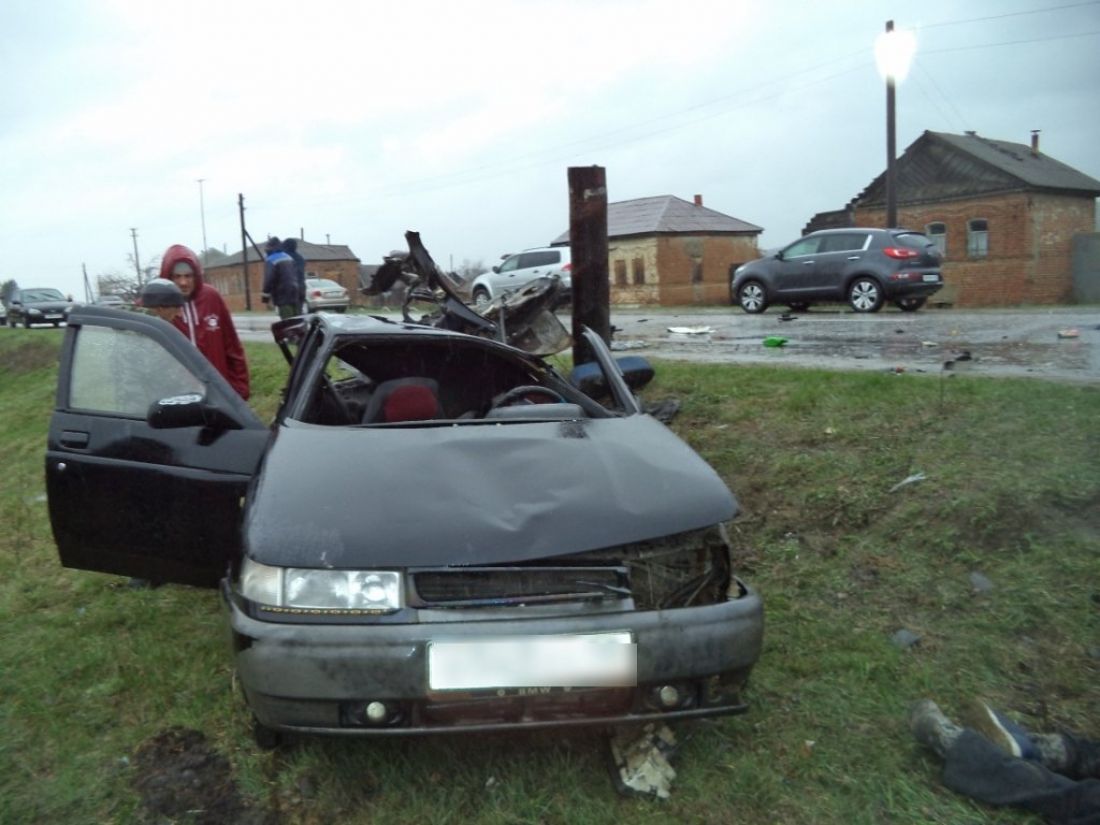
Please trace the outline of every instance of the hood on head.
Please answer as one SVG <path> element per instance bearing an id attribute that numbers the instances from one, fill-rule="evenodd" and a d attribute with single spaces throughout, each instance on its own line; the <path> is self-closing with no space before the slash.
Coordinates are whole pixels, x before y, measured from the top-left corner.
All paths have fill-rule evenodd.
<path id="1" fill-rule="evenodd" d="M 200 292 L 203 286 L 203 269 L 198 257 L 190 248 L 180 244 L 176 244 L 169 247 L 163 255 L 160 271 L 160 278 L 172 280 L 172 270 L 177 263 L 185 262 L 191 265 L 195 273 L 195 282 L 192 299 Z"/>
<path id="2" fill-rule="evenodd" d="M 284 249 L 282 250 L 288 253 L 294 253 L 297 249 L 297 240 L 293 238 L 288 238 L 283 241 L 282 248 Z"/>

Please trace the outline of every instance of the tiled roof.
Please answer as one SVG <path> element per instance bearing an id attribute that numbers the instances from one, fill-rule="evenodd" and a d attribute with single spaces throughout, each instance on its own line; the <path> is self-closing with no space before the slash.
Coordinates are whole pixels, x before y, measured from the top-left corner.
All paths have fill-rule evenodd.
<path id="1" fill-rule="evenodd" d="M 360 260 L 347 245 L 317 244 L 297 238 L 297 250 L 307 262 L 316 261 L 341 261 L 345 260 L 356 261 Z M 225 267 L 240 266 L 243 257 L 239 251 L 211 263 L 204 268 L 209 271 Z M 258 258 L 254 249 L 247 248 L 247 260 L 251 263 L 262 259 Z M 263 246 L 266 240 L 255 239 L 262 252 Z"/>
<path id="2" fill-rule="evenodd" d="M 734 233 L 753 234 L 763 232 L 762 228 L 712 209 L 692 203 L 671 195 L 663 195 L 618 202 L 608 204 L 608 238 L 665 233 Z M 561 245 L 569 242 L 569 231 L 567 230 L 552 241 L 552 245 Z"/>

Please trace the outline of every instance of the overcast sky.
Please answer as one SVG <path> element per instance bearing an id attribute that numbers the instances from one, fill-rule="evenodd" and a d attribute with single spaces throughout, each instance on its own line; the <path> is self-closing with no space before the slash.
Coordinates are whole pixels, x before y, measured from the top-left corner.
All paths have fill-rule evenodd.
<path id="1" fill-rule="evenodd" d="M 237 196 L 244 193 L 248 228 L 258 242 L 272 234 L 348 245 L 366 264 L 403 245 L 403 231 L 415 228 L 444 268 L 546 243 L 568 228 L 567 167 L 596 164 L 606 168 L 610 201 L 657 195 L 702 196 L 706 206 L 763 227 L 762 248 L 787 243 L 816 212 L 842 207 L 885 167 L 885 86 L 874 65 L 873 46 L 887 19 L 915 32 L 918 50 L 908 78 L 898 88 L 898 154 L 925 130 L 978 134 L 1026 144 L 1038 128 L 1043 152 L 1100 179 L 1100 3 L 1065 0 L 938 0 L 807 4 L 785 0 L 515 0 L 408 2 L 197 0 L 173 4 L 134 0 L 5 0 L 0 8 L 0 166 L 0 280 L 15 278 L 21 286 L 54 286 L 83 299 L 82 263 L 93 280 L 98 273 L 132 271 L 133 227 L 143 265 L 174 243 L 203 247 L 203 216 L 208 245 L 231 252 L 240 248 Z"/>

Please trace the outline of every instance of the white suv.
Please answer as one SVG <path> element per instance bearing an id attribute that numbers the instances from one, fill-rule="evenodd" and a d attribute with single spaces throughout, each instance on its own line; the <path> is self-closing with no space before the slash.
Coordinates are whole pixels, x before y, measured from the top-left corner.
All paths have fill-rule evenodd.
<path id="1" fill-rule="evenodd" d="M 523 287 L 537 278 L 555 275 L 560 278 L 562 289 L 561 301 L 568 301 L 571 297 L 571 250 L 569 246 L 559 246 L 528 249 L 516 254 L 505 256 L 503 262 L 477 277 L 472 284 L 471 294 L 476 307 L 483 308 L 494 299 Z"/>

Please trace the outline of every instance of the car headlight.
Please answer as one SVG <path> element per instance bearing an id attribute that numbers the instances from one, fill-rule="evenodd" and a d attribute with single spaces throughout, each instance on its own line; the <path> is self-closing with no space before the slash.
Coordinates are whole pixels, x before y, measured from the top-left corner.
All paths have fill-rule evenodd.
<path id="1" fill-rule="evenodd" d="M 34 308 L 28 308 L 28 314 L 34 316 L 38 316 L 42 314 L 41 310 Z"/>
<path id="2" fill-rule="evenodd" d="M 240 589 L 243 596 L 255 602 L 272 607 L 289 609 L 378 612 L 393 612 L 403 607 L 401 574 L 395 571 L 373 571 L 275 567 L 245 559 L 240 573 Z"/>

